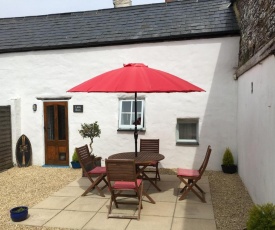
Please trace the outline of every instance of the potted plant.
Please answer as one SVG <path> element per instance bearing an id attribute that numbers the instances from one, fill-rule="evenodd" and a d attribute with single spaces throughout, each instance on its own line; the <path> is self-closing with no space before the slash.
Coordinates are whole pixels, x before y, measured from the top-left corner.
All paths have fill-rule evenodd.
<path id="1" fill-rule="evenodd" d="M 231 151 L 229 147 L 227 147 L 224 153 L 222 161 L 224 163 L 221 166 L 224 173 L 227 173 L 232 174 L 237 172 L 237 165 L 234 164 L 234 159 Z"/>
<path id="2" fill-rule="evenodd" d="M 19 207 L 15 207 L 10 210 L 10 216 L 12 220 L 12 221 L 17 222 L 25 220 L 28 216 L 28 207 L 24 206 L 17 206 Z"/>
<path id="3" fill-rule="evenodd" d="M 258 205 L 254 205 L 251 209 L 249 213 L 249 217 L 247 222 L 246 224 L 247 230 L 255 230 L 260 229 L 258 230 L 267 229 L 275 229 L 275 205 L 271 203 L 266 203 L 268 204 Z"/>
<path id="4" fill-rule="evenodd" d="M 81 124 L 81 129 L 79 131 L 80 135 L 84 138 L 89 138 L 90 140 L 89 146 L 90 148 L 90 153 L 93 158 L 95 158 L 95 163 L 97 166 L 101 166 L 101 157 L 96 157 L 93 153 L 93 149 L 92 145 L 93 143 L 93 139 L 96 137 L 100 137 L 101 131 L 101 130 L 96 120 L 94 123 L 89 124 L 83 123 L 85 124 Z"/>
<path id="5" fill-rule="evenodd" d="M 78 157 L 76 150 L 76 148 L 73 154 L 71 164 L 73 169 L 74 167 L 74 169 L 77 168 L 81 168 L 81 166 L 79 162 Z"/>

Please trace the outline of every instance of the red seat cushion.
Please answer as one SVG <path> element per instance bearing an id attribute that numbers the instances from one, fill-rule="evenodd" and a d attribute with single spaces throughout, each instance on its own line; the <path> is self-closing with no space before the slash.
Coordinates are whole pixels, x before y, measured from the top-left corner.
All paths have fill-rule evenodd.
<path id="1" fill-rule="evenodd" d="M 120 181 L 116 181 L 113 185 L 113 187 L 112 185 L 113 189 L 135 189 L 136 187 L 135 182 Z M 137 186 L 139 187 L 142 181 L 141 179 L 137 179 Z"/>
<path id="2" fill-rule="evenodd" d="M 200 175 L 198 170 L 189 169 L 185 169 L 179 168 L 177 170 L 177 176 L 181 176 L 194 177 L 198 177 Z"/>
<path id="3" fill-rule="evenodd" d="M 95 167 L 95 168 L 89 171 L 88 173 L 91 174 L 99 174 L 106 173 L 106 167 Z"/>

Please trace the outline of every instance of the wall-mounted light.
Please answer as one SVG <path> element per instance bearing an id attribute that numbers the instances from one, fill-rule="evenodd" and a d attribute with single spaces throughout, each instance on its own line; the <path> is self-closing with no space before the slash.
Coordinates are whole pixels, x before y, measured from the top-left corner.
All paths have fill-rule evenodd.
<path id="1" fill-rule="evenodd" d="M 34 112 L 37 111 L 37 104 L 33 104 L 33 106 L 32 107 Z"/>

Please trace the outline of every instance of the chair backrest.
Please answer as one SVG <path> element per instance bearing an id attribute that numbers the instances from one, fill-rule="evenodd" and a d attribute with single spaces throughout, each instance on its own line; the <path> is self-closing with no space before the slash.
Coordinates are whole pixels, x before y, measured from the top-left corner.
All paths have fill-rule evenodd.
<path id="1" fill-rule="evenodd" d="M 140 139 L 140 150 L 141 152 L 144 151 L 152 153 L 159 153 L 159 139 Z"/>
<path id="2" fill-rule="evenodd" d="M 89 172 L 91 170 L 96 167 L 95 162 L 91 156 L 89 152 L 89 149 L 87 145 L 83 145 L 85 146 L 77 147 L 76 150 L 78 157 L 78 159 L 82 168 L 85 172 Z"/>
<path id="3" fill-rule="evenodd" d="M 136 165 L 134 160 L 122 159 L 106 159 L 105 162 L 106 170 L 107 174 L 107 178 L 110 183 L 114 181 L 127 181 L 129 182 L 136 181 L 137 177 L 136 169 Z"/>
<path id="4" fill-rule="evenodd" d="M 199 170 L 199 171 L 201 177 L 204 172 L 207 166 L 211 153 L 212 149 L 210 145 L 209 145 L 206 152 L 204 160 Z"/>

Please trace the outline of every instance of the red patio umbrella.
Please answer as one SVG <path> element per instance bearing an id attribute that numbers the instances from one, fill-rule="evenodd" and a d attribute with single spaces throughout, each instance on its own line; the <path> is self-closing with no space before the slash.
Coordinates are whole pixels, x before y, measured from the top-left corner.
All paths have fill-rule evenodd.
<path id="1" fill-rule="evenodd" d="M 183 92 L 187 93 L 190 92 L 200 92 L 204 90 L 180 78 L 166 72 L 165 72 L 151 68 L 141 63 L 131 63 L 127 64 L 124 64 L 124 67 L 109 71 L 95 77 L 78 85 L 67 91 L 68 92 L 97 92 L 116 93 L 120 92 L 131 93 L 135 93 L 135 121 L 137 121 L 137 92 L 152 93 L 160 93 Z M 137 126 L 137 122 L 135 122 L 135 129 L 134 133 L 135 141 L 135 152 L 137 155 L 137 141 L 138 137 Z"/>

